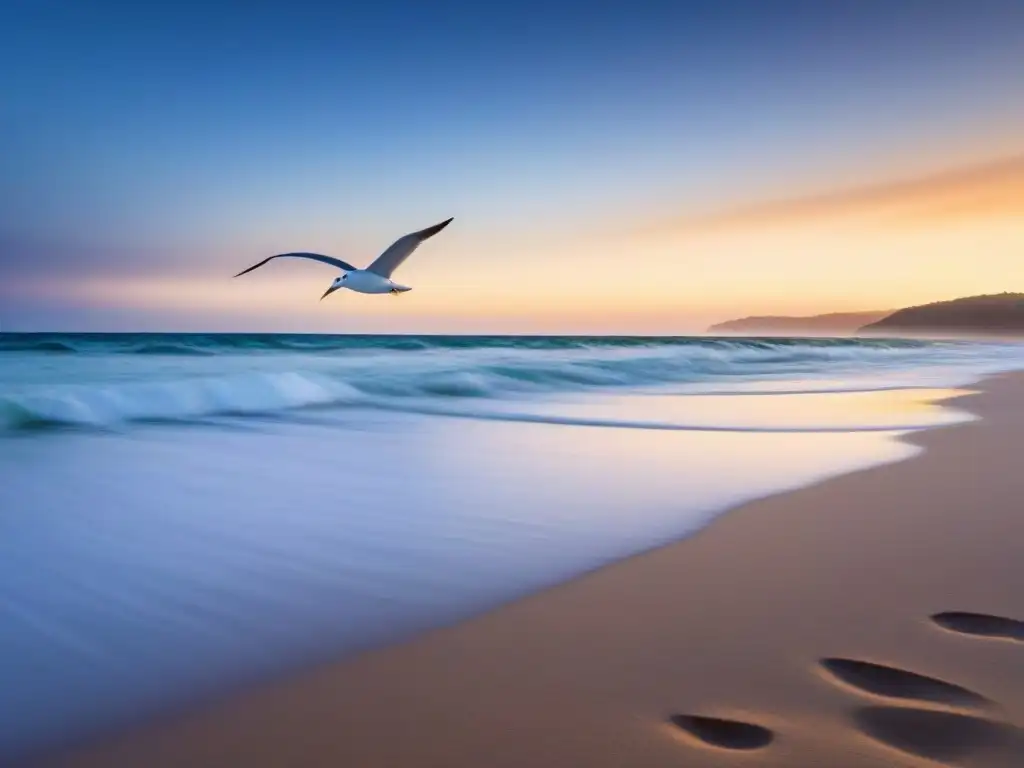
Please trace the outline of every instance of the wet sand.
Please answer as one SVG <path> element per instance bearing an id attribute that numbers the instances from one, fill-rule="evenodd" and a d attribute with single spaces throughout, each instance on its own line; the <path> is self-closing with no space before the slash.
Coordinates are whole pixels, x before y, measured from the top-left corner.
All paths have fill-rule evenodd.
<path id="1" fill-rule="evenodd" d="M 1024 764 L 1024 463 L 1024 375 L 993 378 L 955 404 L 979 415 L 981 420 L 906 437 L 927 451 L 903 463 L 870 469 L 739 507 L 689 539 L 622 562 L 462 624 L 327 666 L 54 757 L 47 766 L 289 766 L 572 767 L 787 766 L 1018 766 Z"/>

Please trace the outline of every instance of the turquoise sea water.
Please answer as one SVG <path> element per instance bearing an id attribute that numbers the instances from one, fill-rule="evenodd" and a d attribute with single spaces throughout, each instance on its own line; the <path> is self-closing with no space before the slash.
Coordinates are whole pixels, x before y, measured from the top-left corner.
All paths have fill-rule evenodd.
<path id="1" fill-rule="evenodd" d="M 459 619 L 606 563 L 681 538 L 739 503 L 869 466 L 906 458 L 918 450 L 897 439 L 908 432 L 970 418 L 932 401 L 987 374 L 1024 367 L 1024 349 L 1020 345 L 869 340 L 401 336 L 0 334 L 0 703 L 0 762 L 260 679 Z"/>
<path id="2" fill-rule="evenodd" d="M 450 409 L 470 415 L 492 403 L 606 394 L 661 393 L 691 394 L 734 391 L 751 395 L 788 388 L 799 391 L 863 389 L 957 383 L 987 371 L 1015 366 L 1023 351 L 1017 346 L 884 340 L 723 339 L 608 337 L 480 337 L 143 334 L 0 334 L 0 429 L 13 430 L 51 426 L 121 426 L 135 422 L 189 420 L 209 417 L 286 415 L 309 409 L 368 407 L 391 410 Z"/>

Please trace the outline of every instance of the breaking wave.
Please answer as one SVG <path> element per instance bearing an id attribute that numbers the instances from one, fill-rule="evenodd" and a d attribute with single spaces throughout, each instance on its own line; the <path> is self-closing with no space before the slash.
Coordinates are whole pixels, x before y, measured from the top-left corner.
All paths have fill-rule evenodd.
<path id="1" fill-rule="evenodd" d="M 218 335 L 6 335 L 0 337 L 0 361 L 16 361 L 31 375 L 29 382 L 7 381 L 0 370 L 0 430 L 61 426 L 104 427 L 134 422 L 192 420 L 217 416 L 271 415 L 306 408 L 359 406 L 473 417 L 581 423 L 585 421 L 488 409 L 479 401 L 519 399 L 569 393 L 670 391 L 677 394 L 773 394 L 962 385 L 993 371 L 1022 367 L 1021 346 L 891 340 L 550 337 L 429 337 Z M 655 428 L 697 428 L 664 420 L 622 425 Z M 54 378 L 40 381 L 34 372 L 54 367 Z M 59 362 L 41 363 L 51 354 L 60 354 Z"/>

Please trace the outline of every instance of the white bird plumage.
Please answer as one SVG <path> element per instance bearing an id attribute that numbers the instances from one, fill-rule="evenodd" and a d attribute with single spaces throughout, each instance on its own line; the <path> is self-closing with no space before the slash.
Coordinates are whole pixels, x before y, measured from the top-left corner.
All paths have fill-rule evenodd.
<path id="1" fill-rule="evenodd" d="M 454 218 L 450 218 L 440 223 L 406 235 L 398 239 L 365 269 L 359 269 L 341 259 L 321 254 L 306 252 L 293 252 L 273 255 L 235 275 L 237 277 L 252 271 L 277 258 L 287 257 L 304 258 L 332 265 L 342 270 L 343 274 L 335 279 L 326 292 L 321 296 L 321 300 L 338 289 L 343 288 L 366 294 L 397 294 L 411 290 L 410 287 L 398 284 L 391 280 L 391 275 L 417 248 L 420 244 L 445 228 Z"/>

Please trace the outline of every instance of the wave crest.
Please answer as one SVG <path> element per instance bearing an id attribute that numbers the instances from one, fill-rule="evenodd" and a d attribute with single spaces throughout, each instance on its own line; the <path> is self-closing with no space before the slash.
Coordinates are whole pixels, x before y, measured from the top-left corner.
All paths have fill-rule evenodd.
<path id="1" fill-rule="evenodd" d="M 179 421 L 219 415 L 246 415 L 265 414 L 319 405 L 337 405 L 359 401 L 360 393 L 341 382 L 323 380 L 293 372 L 285 372 L 114 385 L 67 387 L 46 392 L 0 397 L 0 426 L 12 429 L 57 426 L 102 427 L 128 422 L 163 421 Z"/>
<path id="2" fill-rule="evenodd" d="M 878 348 L 911 348 L 925 346 L 932 342 L 892 339 L 681 337 L 553 336 L 456 336 L 281 334 L 210 334 L 0 333 L 0 352 L 67 352 L 81 354 L 145 355 L 150 354 L 222 354 L 275 351 L 290 352 L 339 352 L 369 350 L 397 351 L 507 349 L 546 351 L 589 350 L 638 350 L 668 347 L 695 346 L 725 349 L 775 350 L 784 347 L 834 348 L 854 345 Z"/>
<path id="3" fill-rule="evenodd" d="M 1021 346 L 841 339 L 661 339 L 561 337 L 365 337 L 231 336 L 232 354 L 214 352 L 225 336 L 142 335 L 116 337 L 116 351 L 101 355 L 88 351 L 91 336 L 24 338 L 9 334 L 0 337 L 0 352 L 33 343 L 30 352 L 79 352 L 41 366 L 34 354 L 21 356 L 24 381 L 17 390 L 0 385 L 0 430 L 55 426 L 107 426 L 140 421 L 186 420 L 223 415 L 273 414 L 300 408 L 357 404 L 399 409 L 424 408 L 442 412 L 452 400 L 510 399 L 558 393 L 671 391 L 687 394 L 763 394 L 964 385 L 989 372 L 1022 367 Z M 235 354 L 239 349 L 265 350 L 269 344 L 282 354 Z M 39 384 L 39 371 L 53 368 L 52 384 Z M 91 380 L 96 383 L 66 384 L 60 382 Z"/>

